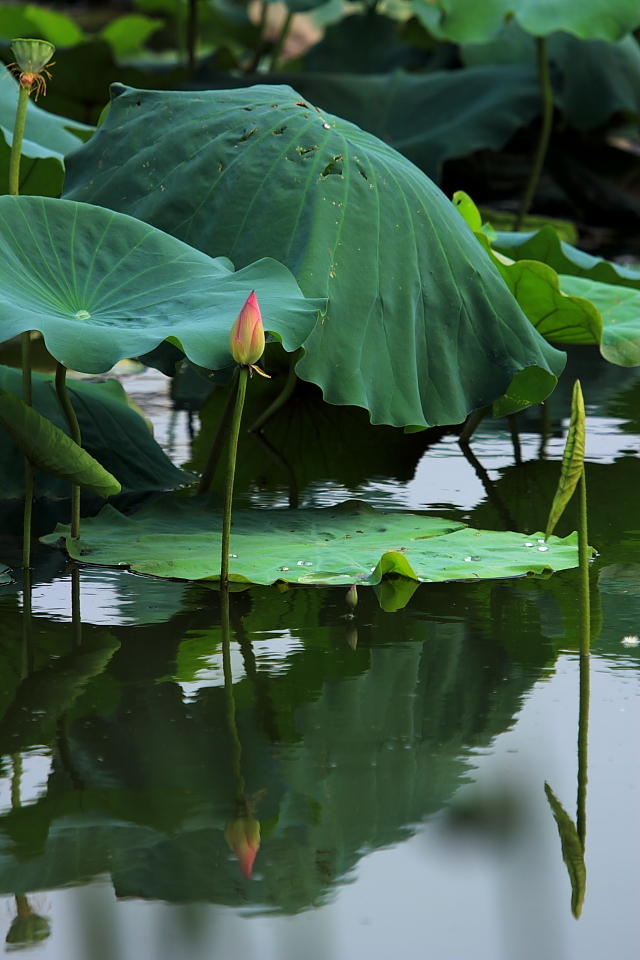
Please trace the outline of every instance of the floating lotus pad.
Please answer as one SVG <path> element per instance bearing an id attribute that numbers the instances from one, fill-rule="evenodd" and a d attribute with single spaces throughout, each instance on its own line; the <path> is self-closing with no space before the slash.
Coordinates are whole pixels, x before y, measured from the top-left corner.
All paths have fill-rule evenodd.
<path id="1" fill-rule="evenodd" d="M 53 357 L 73 369 L 88 373 L 107 372 L 118 360 L 148 352 L 170 337 L 194 363 L 213 371 L 234 365 L 228 346 L 229 331 L 247 296 L 255 289 L 260 303 L 265 329 L 280 339 L 288 352 L 297 349 L 312 332 L 326 301 L 305 299 L 289 269 L 267 257 L 236 272 L 227 258 L 214 259 L 137 219 L 86 204 L 45 198 L 1 196 L 0 201 L 0 341 L 31 329 L 40 330 Z"/>
<path id="2" fill-rule="evenodd" d="M 501 578 L 528 575 L 543 575 L 578 565 L 577 535 L 544 541 L 542 533 L 529 536 L 517 533 L 473 530 L 455 521 L 400 512 L 382 512 L 356 500 L 328 508 L 296 510 L 239 510 L 234 512 L 231 540 L 230 578 L 235 581 L 266 584 L 282 581 L 300 584 L 378 584 L 384 575 L 397 574 L 424 582 Z M 218 580 L 220 572 L 220 533 L 222 516 L 217 497 L 207 496 L 188 499 L 170 496 L 159 499 L 127 518 L 108 504 L 95 519 L 83 520 L 80 541 L 71 540 L 69 526 L 60 525 L 41 541 L 52 545 L 63 542 L 71 558 L 85 563 L 121 567 L 152 576 L 192 580 Z"/>

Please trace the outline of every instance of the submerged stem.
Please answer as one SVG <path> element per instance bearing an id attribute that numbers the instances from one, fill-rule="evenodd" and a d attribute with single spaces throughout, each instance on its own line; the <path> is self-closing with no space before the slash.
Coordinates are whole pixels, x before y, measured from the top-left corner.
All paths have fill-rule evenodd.
<path id="1" fill-rule="evenodd" d="M 223 515 L 221 554 L 221 568 L 220 579 L 223 586 L 228 585 L 229 575 L 229 554 L 233 493 L 239 433 L 246 392 L 249 370 L 248 366 L 241 366 L 239 371 L 237 392 L 229 440 L 227 472 L 225 488 Z"/>
<path id="2" fill-rule="evenodd" d="M 542 123 L 533 164 L 525 192 L 514 226 L 516 232 L 521 230 L 524 219 L 528 212 L 534 197 L 543 168 L 548 148 L 553 121 L 554 103 L 553 91 L 550 75 L 546 37 L 536 37 L 537 57 L 542 105 Z"/>
<path id="3" fill-rule="evenodd" d="M 14 125 L 13 135 L 10 158 L 9 173 L 9 194 L 15 196 L 19 196 L 20 178 L 20 168 L 21 152 L 27 113 L 27 107 L 29 98 L 30 88 L 21 85 L 19 89 L 19 96 Z"/>
<path id="4" fill-rule="evenodd" d="M 66 377 L 67 370 L 63 363 L 58 362 L 56 368 L 55 383 L 57 395 L 64 412 L 70 432 L 71 439 L 81 447 L 81 434 L 77 418 L 67 390 Z M 71 494 L 71 537 L 77 539 L 80 535 L 80 501 L 81 489 L 79 485 L 72 483 Z"/>
<path id="5" fill-rule="evenodd" d="M 236 798 L 236 802 L 244 802 L 245 785 L 241 770 L 241 760 L 242 748 L 237 729 L 236 716 L 230 648 L 230 602 L 228 584 L 224 581 L 221 585 L 221 614 L 223 667 L 226 717 L 231 743 L 231 758 Z"/>

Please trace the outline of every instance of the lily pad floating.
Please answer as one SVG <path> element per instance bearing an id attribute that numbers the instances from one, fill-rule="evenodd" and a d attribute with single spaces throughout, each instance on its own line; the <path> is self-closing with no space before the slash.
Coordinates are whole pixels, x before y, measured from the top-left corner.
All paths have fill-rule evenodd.
<path id="1" fill-rule="evenodd" d="M 45 198 L 1 196 L 0 201 L 0 340 L 6 340 L 26 330 L 40 330 L 50 353 L 69 368 L 86 373 L 107 372 L 119 359 L 144 354 L 170 337 L 194 363 L 213 371 L 234 365 L 228 346 L 229 331 L 247 296 L 255 289 L 260 303 L 265 327 L 289 352 L 297 349 L 312 332 L 325 301 L 305 299 L 287 267 L 267 258 L 236 272 L 226 258 L 214 259 L 137 219 L 86 204 Z"/>
<path id="2" fill-rule="evenodd" d="M 136 216 L 215 257 L 228 255 L 239 268 L 264 256 L 273 256 L 292 270 L 305 296 L 329 299 L 326 316 L 309 333 L 295 371 L 303 379 L 319 385 L 327 402 L 368 409 L 373 423 L 416 428 L 462 422 L 470 411 L 500 399 L 523 369 L 537 367 L 545 389 L 527 402 L 537 402 L 550 394 L 566 360 L 534 330 L 441 191 L 416 166 L 385 143 L 348 122 L 315 108 L 289 87 L 260 85 L 246 89 L 175 92 L 135 90 L 114 84 L 109 115 L 92 140 L 69 158 L 65 195 Z"/>
<path id="3" fill-rule="evenodd" d="M 267 585 L 279 581 L 307 585 L 378 584 L 384 576 L 396 574 L 418 581 L 475 580 L 546 574 L 578 565 L 577 535 L 544 541 L 543 534 L 528 536 L 516 533 L 473 530 L 455 521 L 399 512 L 382 512 L 360 501 L 347 501 L 339 505 L 315 510 L 235 510 L 231 539 L 230 580 Z M 55 545 L 62 541 L 72 559 L 91 564 L 124 567 L 145 575 L 188 580 L 219 580 L 220 571 L 220 533 L 222 517 L 217 497 L 206 496 L 186 499 L 165 496 L 127 518 L 108 505 L 94 518 L 83 521 L 80 539 L 73 541 L 68 526 L 60 525 L 41 541 Z"/>

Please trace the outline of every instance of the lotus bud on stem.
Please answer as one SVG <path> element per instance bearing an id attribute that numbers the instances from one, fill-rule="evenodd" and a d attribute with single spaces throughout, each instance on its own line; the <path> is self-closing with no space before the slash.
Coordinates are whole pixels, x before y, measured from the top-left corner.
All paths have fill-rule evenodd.
<path id="1" fill-rule="evenodd" d="M 244 815 L 228 822 L 224 831 L 225 840 L 239 861 L 241 872 L 246 879 L 250 879 L 255 859 L 260 845 L 260 824 L 247 809 Z"/>
<path id="2" fill-rule="evenodd" d="M 239 433 L 246 392 L 248 376 L 255 371 L 264 377 L 269 376 L 256 365 L 265 350 L 265 337 L 261 314 L 256 295 L 253 291 L 247 299 L 231 329 L 229 344 L 232 357 L 239 366 L 238 385 L 229 438 L 228 457 L 223 513 L 220 580 L 223 585 L 229 584 L 229 551 L 233 493 Z"/>
<path id="3" fill-rule="evenodd" d="M 358 602 L 358 598 L 357 585 L 353 583 L 347 592 L 345 599 L 347 610 L 346 617 L 352 618 Z"/>
<path id="4" fill-rule="evenodd" d="M 40 92 L 46 93 L 46 84 L 45 75 L 51 77 L 45 68 L 56 49 L 52 44 L 42 40 L 17 38 L 13 40 L 11 46 L 17 61 L 9 66 L 18 79 L 19 90 L 9 164 L 9 195 L 19 196 L 21 150 L 24 136 L 29 96 L 33 90 L 36 100 Z M 25 458 L 25 499 L 23 525 L 23 568 L 29 568 L 31 561 L 31 541 L 32 507 L 34 491 L 34 469 L 29 460 Z M 30 338 L 30 331 L 24 331 L 21 336 L 21 355 L 23 394 L 23 400 L 28 406 L 32 405 Z"/>

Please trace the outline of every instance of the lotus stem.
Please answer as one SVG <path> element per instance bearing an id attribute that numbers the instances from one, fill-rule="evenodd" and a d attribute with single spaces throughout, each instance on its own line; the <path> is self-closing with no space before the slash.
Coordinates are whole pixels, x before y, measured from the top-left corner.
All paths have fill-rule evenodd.
<path id="1" fill-rule="evenodd" d="M 293 11 L 288 11 L 276 41 L 273 47 L 269 63 L 269 72 L 273 72 L 278 64 L 291 24 L 293 15 Z"/>
<path id="2" fill-rule="evenodd" d="M 80 646 L 82 641 L 81 604 L 81 593 L 80 568 L 74 564 L 71 570 L 71 602 L 72 624 L 72 641 L 74 647 Z"/>
<path id="3" fill-rule="evenodd" d="M 245 794 L 245 784 L 241 769 L 241 760 L 242 748 L 237 729 L 230 647 L 230 601 L 228 583 L 221 581 L 221 612 L 222 646 L 225 704 L 225 708 L 227 724 L 231 741 L 232 755 L 232 768 L 235 784 L 236 802 L 244 802 Z"/>
<path id="4" fill-rule="evenodd" d="M 580 650 L 581 656 L 589 656 L 590 650 L 590 626 L 591 622 L 589 578 L 589 557 L 587 511 L 587 496 L 585 470 L 583 465 L 579 483 L 579 508 L 578 541 L 580 580 Z"/>
<path id="5" fill-rule="evenodd" d="M 525 192 L 514 226 L 514 232 L 520 231 L 531 206 L 543 168 L 547 152 L 553 123 L 554 103 L 553 91 L 550 75 L 546 37 L 537 37 L 536 41 L 538 69 L 542 104 L 542 123 L 532 168 Z"/>
<path id="6" fill-rule="evenodd" d="M 67 390 L 66 377 L 67 370 L 63 363 L 57 362 L 55 380 L 56 392 L 66 418 L 72 440 L 81 447 L 81 434 L 79 424 Z M 77 539 L 80 535 L 80 503 L 81 489 L 79 485 L 72 483 L 71 490 L 71 537 Z"/>
<path id="7" fill-rule="evenodd" d="M 221 570 L 220 579 L 223 586 L 227 585 L 229 581 L 229 556 L 233 493 L 240 426 L 246 393 L 249 370 L 249 366 L 241 366 L 239 370 L 237 391 L 229 439 L 227 472 L 226 481 L 223 514 L 221 556 Z"/>
<path id="8" fill-rule="evenodd" d="M 186 29 L 187 63 L 187 76 L 191 77 L 195 69 L 197 34 L 198 8 L 198 0 L 189 0 L 188 5 L 188 15 Z"/>
<path id="9" fill-rule="evenodd" d="M 25 457 L 25 486 L 23 524 L 23 569 L 28 569 L 31 564 L 31 542 L 34 489 L 34 467 L 30 460 Z M 24 404 L 32 407 L 31 345 L 30 331 L 22 332 L 21 339 L 22 391 Z"/>
<path id="10" fill-rule="evenodd" d="M 491 410 L 491 406 L 487 406 L 480 409 L 473 411 L 468 417 L 459 436 L 459 443 L 464 445 L 468 443 L 482 421 Z"/>
<path id="11" fill-rule="evenodd" d="M 238 385 L 238 379 L 236 375 L 230 387 L 226 402 L 217 427 L 197 490 L 197 494 L 203 494 L 209 491 L 221 454 L 226 433 L 236 401 Z"/>
<path id="12" fill-rule="evenodd" d="M 579 711 L 578 734 L 578 774 L 576 826 L 578 835 L 584 855 L 586 843 L 586 806 L 588 774 L 587 776 L 588 742 L 589 707 L 590 693 L 590 657 L 581 653 L 579 665 Z"/>
<path id="13" fill-rule="evenodd" d="M 21 679 L 28 677 L 33 671 L 32 615 L 32 590 L 31 571 L 28 567 L 23 569 L 22 602 L 22 641 L 21 664 Z"/>
<path id="14" fill-rule="evenodd" d="M 252 57 L 249 63 L 245 69 L 245 73 L 252 73 L 256 71 L 259 65 L 262 56 L 265 50 L 265 38 L 267 23 L 267 19 L 269 4 L 266 0 L 262 0 L 261 4 L 260 17 L 258 27 L 258 41 Z"/>
<path id="15" fill-rule="evenodd" d="M 521 447 L 516 413 L 508 415 L 508 419 L 512 442 L 514 453 L 515 464 L 520 465 L 522 461 Z"/>
<path id="16" fill-rule="evenodd" d="M 256 420 L 249 429 L 250 434 L 256 432 L 262 429 L 266 424 L 286 403 L 292 395 L 295 389 L 298 379 L 295 369 L 297 357 L 292 359 L 284 386 L 281 392 Z"/>
<path id="17" fill-rule="evenodd" d="M 14 127 L 10 158 L 9 173 L 9 194 L 15 196 L 19 196 L 21 150 L 23 139 L 27 113 L 27 107 L 29 98 L 30 88 L 21 85 L 19 89 L 19 94 Z"/>

